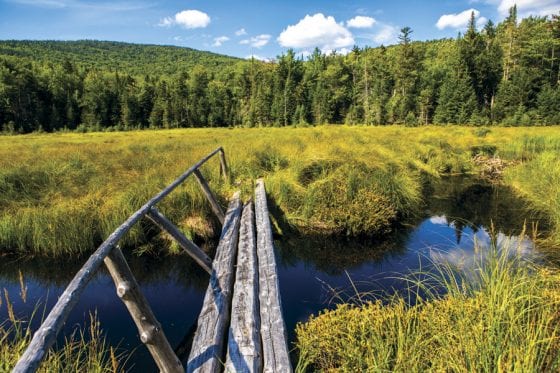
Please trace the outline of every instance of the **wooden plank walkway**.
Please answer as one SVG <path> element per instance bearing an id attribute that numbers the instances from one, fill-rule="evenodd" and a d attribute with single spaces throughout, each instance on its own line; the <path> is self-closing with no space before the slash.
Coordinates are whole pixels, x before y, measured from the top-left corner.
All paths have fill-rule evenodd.
<path id="1" fill-rule="evenodd" d="M 292 372 L 289 357 L 284 319 L 282 313 L 272 235 L 264 185 L 264 181 L 258 180 L 255 192 L 255 203 L 248 202 L 243 209 L 241 223 L 237 225 L 239 233 L 224 237 L 228 245 L 219 243 L 210 283 L 207 290 L 187 366 L 187 372 L 232 372 Z M 230 240 L 238 236 L 237 248 Z M 225 219 L 230 219 L 231 204 Z M 235 277 L 233 275 L 233 267 L 236 263 Z M 238 217 L 240 207 L 236 207 L 236 213 Z M 222 250 L 227 250 L 229 254 L 224 254 Z M 225 223 L 224 230 L 228 229 Z"/>
<path id="2" fill-rule="evenodd" d="M 118 245 L 121 238 L 142 219 L 147 218 L 168 234 L 205 270 L 210 274 L 209 286 L 206 292 L 186 370 L 192 372 L 292 372 L 286 340 L 286 333 L 282 313 L 272 235 L 264 183 L 259 179 L 255 191 L 255 202 L 250 201 L 243 206 L 239 192 L 235 193 L 225 213 L 200 170 L 207 161 L 216 155 L 220 157 L 220 170 L 225 182 L 229 182 L 228 170 L 223 148 L 219 147 L 191 167 L 169 185 L 148 201 L 124 222 L 103 242 L 78 271 L 33 337 L 29 345 L 17 362 L 12 372 L 22 373 L 35 372 L 55 340 L 57 335 L 88 284 L 104 262 L 114 282 L 117 294 L 124 303 L 137 327 L 140 339 L 148 349 L 161 372 L 183 372 L 184 368 L 176 352 L 169 343 L 161 326 L 143 294 Z M 213 261 L 175 225 L 157 209 L 156 205 L 187 179 L 191 174 L 196 178 L 216 217 L 222 224 L 221 236 Z"/>
<path id="3" fill-rule="evenodd" d="M 238 238 L 241 209 L 239 194 L 238 192 L 230 204 L 225 218 L 220 241 L 217 249 L 209 284 L 198 321 L 198 327 L 193 342 L 193 346 L 188 358 L 187 372 L 218 372 L 222 364 L 225 344 L 230 318 L 231 300 L 234 277 L 234 266 L 236 262 Z"/>

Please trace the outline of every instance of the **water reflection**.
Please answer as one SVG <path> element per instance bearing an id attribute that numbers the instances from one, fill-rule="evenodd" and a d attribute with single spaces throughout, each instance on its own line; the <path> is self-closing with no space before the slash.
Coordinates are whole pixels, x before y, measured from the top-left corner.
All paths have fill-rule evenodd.
<path id="1" fill-rule="evenodd" d="M 464 229 L 458 229 L 454 220 L 449 222 L 445 216 L 435 216 L 428 219 L 429 224 L 434 225 L 442 225 L 454 229 L 456 237 L 456 242 L 452 245 L 442 247 L 441 249 L 436 246 L 428 247 L 429 252 L 428 257 L 434 264 L 445 265 L 450 265 L 457 270 L 464 272 L 469 272 L 479 264 L 484 261 L 491 251 L 492 246 L 496 248 L 498 252 L 507 252 L 507 256 L 514 256 L 518 258 L 536 258 L 534 243 L 527 235 L 512 236 L 508 236 L 501 232 L 495 233 L 490 233 L 485 227 L 480 227 L 475 231 L 470 234 L 465 234 Z"/>

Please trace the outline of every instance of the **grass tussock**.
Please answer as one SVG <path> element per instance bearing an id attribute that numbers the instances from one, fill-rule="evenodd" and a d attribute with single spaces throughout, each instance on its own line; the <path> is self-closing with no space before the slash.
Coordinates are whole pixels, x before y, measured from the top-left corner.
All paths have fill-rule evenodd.
<path id="1" fill-rule="evenodd" d="M 392 229 L 393 223 L 414 213 L 421 204 L 422 174 L 434 175 L 477 172 L 472 154 L 485 154 L 515 161 L 515 171 L 506 174 L 505 180 L 558 220 L 558 157 L 560 146 L 560 134 L 554 128 L 494 128 L 488 131 L 466 127 L 429 127 L 423 128 L 326 126 L 313 128 L 193 129 L 114 133 L 28 135 L 24 136 L 0 136 L 0 252 L 53 257 L 89 253 L 134 211 L 191 165 L 218 146 L 224 146 L 232 175 L 231 184 L 222 183 L 219 173 L 219 163 L 216 159 L 203 166 L 202 172 L 223 203 L 235 189 L 241 189 L 247 196 L 251 194 L 255 177 L 265 177 L 268 193 L 289 224 L 298 229 L 334 233 L 379 235 Z M 195 180 L 189 180 L 158 206 L 175 223 L 199 220 L 213 221 L 212 213 Z M 147 221 L 137 225 L 123 240 L 123 246 L 141 247 L 161 233 Z M 196 235 L 197 227 L 181 226 L 184 231 Z M 530 184 L 537 179 L 539 186 Z"/>
<path id="2" fill-rule="evenodd" d="M 325 312 L 297 326 L 297 346 L 300 354 L 298 371 L 386 371 L 405 372 L 438 371 L 470 372 L 475 371 L 515 371 L 519 372 L 556 371 L 560 368 L 559 310 L 560 306 L 560 273 L 533 266 L 512 255 L 509 250 L 497 251 L 493 249 L 488 255 L 480 257 L 469 271 L 462 274 L 449 266 L 443 266 L 435 276 L 420 276 L 423 280 L 411 280 L 411 288 L 424 290 L 425 297 L 414 296 L 416 300 L 411 307 L 401 296 L 394 296 L 384 305 L 381 301 L 365 303 L 359 306 L 342 304 L 337 309 Z M 432 291 L 436 288 L 447 290 L 446 296 L 438 296 Z"/>

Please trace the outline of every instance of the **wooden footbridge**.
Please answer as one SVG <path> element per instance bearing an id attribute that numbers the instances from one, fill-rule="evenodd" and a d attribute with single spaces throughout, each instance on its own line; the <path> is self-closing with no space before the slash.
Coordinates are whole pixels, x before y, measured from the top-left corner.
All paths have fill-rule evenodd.
<path id="1" fill-rule="evenodd" d="M 256 184 L 254 200 L 243 204 L 239 192 L 234 194 L 225 213 L 201 172 L 200 167 L 215 155 L 219 154 L 221 175 L 228 181 L 228 171 L 224 151 L 221 146 L 194 165 L 134 213 L 103 242 L 77 273 L 35 334 L 30 344 L 14 368 L 13 372 L 36 372 L 42 360 L 55 341 L 58 333 L 89 282 L 104 262 L 114 282 L 117 294 L 126 306 L 138 329 L 140 340 L 145 344 L 161 372 L 185 372 L 185 367 L 169 343 L 161 326 L 143 294 L 118 245 L 119 240 L 139 221 L 145 217 L 167 232 L 210 276 L 191 351 L 186 364 L 186 372 L 291 372 L 287 346 L 285 326 L 282 313 L 273 243 L 264 182 L 259 179 Z M 222 225 L 221 235 L 214 260 L 210 259 L 197 245 L 185 237 L 182 232 L 157 209 L 155 205 L 193 174 Z"/>

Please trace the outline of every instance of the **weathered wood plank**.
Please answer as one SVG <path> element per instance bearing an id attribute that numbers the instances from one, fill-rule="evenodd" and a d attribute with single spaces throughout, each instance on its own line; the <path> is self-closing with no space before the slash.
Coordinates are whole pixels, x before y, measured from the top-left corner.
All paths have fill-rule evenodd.
<path id="1" fill-rule="evenodd" d="M 277 273 L 277 269 L 274 252 L 272 232 L 267 204 L 266 193 L 263 180 L 259 178 L 255 191 L 255 209 L 257 236 L 257 253 L 259 268 L 259 293 L 261 324 L 261 336 L 263 352 L 263 372 L 291 372 L 292 368 L 290 364 L 285 324 L 283 318 Z"/>
<path id="2" fill-rule="evenodd" d="M 222 225 L 224 224 L 225 215 L 214 194 L 210 188 L 207 182 L 199 170 L 198 169 L 193 172 L 202 190 L 205 195 L 211 206 L 212 210 L 219 220 Z"/>
<path id="3" fill-rule="evenodd" d="M 228 325 L 229 325 L 231 300 L 234 276 L 234 266 L 236 262 L 241 206 L 239 192 L 237 192 L 230 203 L 225 218 L 221 236 L 216 252 L 216 256 L 213 263 L 213 271 L 210 278 L 210 282 L 204 300 L 201 312 L 198 319 L 198 324 L 187 366 L 187 372 L 218 372 L 223 365 Z"/>
<path id="4" fill-rule="evenodd" d="M 260 335 L 260 324 L 258 282 L 258 268 L 256 252 L 256 241 L 254 220 L 253 203 L 249 202 L 244 206 L 240 227 L 237 264 L 236 276 L 233 293 L 231 318 L 228 341 L 228 348 L 225 372 L 260 372 L 262 368 L 262 357 Z"/>
<path id="5" fill-rule="evenodd" d="M 104 259 L 123 236 L 130 230 L 132 226 L 145 216 L 149 209 L 166 196 L 182 183 L 198 168 L 218 152 L 223 152 L 223 148 L 219 147 L 191 167 L 168 186 L 151 199 L 119 226 L 97 249 L 89 258 L 80 270 L 76 274 L 39 328 L 35 333 L 29 345 L 18 361 L 12 372 L 36 372 L 43 358 L 54 342 L 58 333 L 64 324 L 71 311 L 78 301 L 82 293 L 102 263 Z"/>
<path id="6" fill-rule="evenodd" d="M 167 232 L 176 240 L 179 245 L 184 250 L 205 270 L 210 274 L 212 273 L 212 260 L 208 257 L 204 251 L 191 241 L 172 223 L 154 206 L 150 210 L 147 215 L 147 217 L 163 230 Z"/>
<path id="7" fill-rule="evenodd" d="M 145 344 L 161 372 L 184 372 L 184 368 L 169 343 L 147 300 L 142 293 L 137 282 L 126 261 L 120 249 L 116 246 L 105 259 L 105 264 L 115 284 L 117 294 L 127 308 L 138 329 L 141 341 Z"/>

